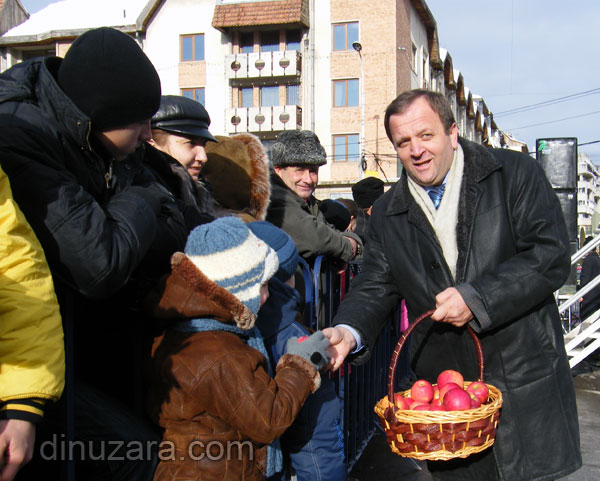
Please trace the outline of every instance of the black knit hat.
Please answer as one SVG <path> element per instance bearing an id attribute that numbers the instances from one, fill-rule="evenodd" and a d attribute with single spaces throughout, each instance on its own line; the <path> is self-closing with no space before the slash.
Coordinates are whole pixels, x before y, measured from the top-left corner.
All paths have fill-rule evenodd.
<path id="1" fill-rule="evenodd" d="M 274 166 L 283 167 L 295 165 L 316 165 L 320 166 L 326 164 L 326 153 L 315 133 L 307 130 L 292 130 L 282 132 L 278 137 L 276 142 L 273 143 L 270 150 L 270 157 L 271 161 Z"/>
<path id="2" fill-rule="evenodd" d="M 344 204 L 334 199 L 325 199 L 319 203 L 319 211 L 323 213 L 326 221 L 334 226 L 337 230 L 342 231 L 346 230 L 351 221 L 351 214 Z"/>
<path id="3" fill-rule="evenodd" d="M 376 177 L 368 177 L 363 179 L 352 186 L 352 192 L 354 200 L 360 208 L 369 208 L 375 201 L 379 197 L 384 193 L 384 182 Z"/>
<path id="4" fill-rule="evenodd" d="M 160 79 L 152 64 L 133 38 L 115 29 L 104 27 L 88 31 L 75 40 L 65 56 L 58 70 L 58 82 L 65 93 L 83 113 L 90 117 L 93 129 L 104 130 L 119 127 L 151 118 L 159 106 L 161 92 Z"/>
<path id="5" fill-rule="evenodd" d="M 210 118 L 208 113 L 202 104 L 187 97 L 170 95 L 166 95 L 161 98 L 159 109 L 152 118 L 151 125 L 153 129 L 160 129 L 171 133 L 194 137 L 198 137 L 217 142 L 214 136 L 209 132 Z"/>

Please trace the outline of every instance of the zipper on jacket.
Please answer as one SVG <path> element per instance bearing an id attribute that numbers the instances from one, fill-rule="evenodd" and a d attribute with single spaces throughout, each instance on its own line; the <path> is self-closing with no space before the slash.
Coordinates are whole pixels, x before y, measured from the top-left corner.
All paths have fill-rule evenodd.
<path id="1" fill-rule="evenodd" d="M 106 186 L 107 190 L 110 190 L 111 186 L 112 174 L 113 176 L 112 167 L 112 159 L 111 159 L 108 164 L 108 168 L 106 173 L 105 174 L 105 178 Z"/>

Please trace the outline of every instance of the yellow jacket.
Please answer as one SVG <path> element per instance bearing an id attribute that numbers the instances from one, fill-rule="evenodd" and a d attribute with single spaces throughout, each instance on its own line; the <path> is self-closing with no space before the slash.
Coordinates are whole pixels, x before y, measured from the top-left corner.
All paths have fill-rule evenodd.
<path id="1" fill-rule="evenodd" d="M 35 422 L 42 418 L 45 401 L 59 399 L 64 386 L 64 349 L 62 323 L 51 275 L 41 246 L 29 224 L 13 199 L 9 181 L 4 172 L 0 169 L 0 419 L 14 418 Z"/>

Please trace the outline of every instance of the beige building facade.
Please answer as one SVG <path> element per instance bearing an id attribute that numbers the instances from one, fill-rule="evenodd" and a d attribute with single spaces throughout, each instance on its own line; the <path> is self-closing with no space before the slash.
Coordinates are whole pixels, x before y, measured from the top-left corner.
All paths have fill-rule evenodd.
<path id="1" fill-rule="evenodd" d="M 461 136 L 486 145 L 521 149 L 524 145 L 504 134 L 497 126 L 483 99 L 469 90 L 460 71 L 454 67 L 450 54 L 439 46 L 436 23 L 424 0 L 261 0 L 108 0 L 101 2 L 86 0 L 66 0 L 46 8 L 46 24 L 41 19 L 44 9 L 0 38 L 0 70 L 34 55 L 63 55 L 73 39 L 87 29 L 108 24 L 132 35 L 151 59 L 161 78 L 163 93 L 186 95 L 203 103 L 212 117 L 211 132 L 227 135 L 243 132 L 255 133 L 267 147 L 285 129 L 313 129 L 328 153 L 328 163 L 320 169 L 319 197 L 351 197 L 351 185 L 365 176 L 374 175 L 391 184 L 402 172 L 395 152 L 385 134 L 383 119 L 386 106 L 402 91 L 412 88 L 425 88 L 443 93 L 453 107 Z M 89 3 L 88 14 L 73 18 L 82 1 Z"/>

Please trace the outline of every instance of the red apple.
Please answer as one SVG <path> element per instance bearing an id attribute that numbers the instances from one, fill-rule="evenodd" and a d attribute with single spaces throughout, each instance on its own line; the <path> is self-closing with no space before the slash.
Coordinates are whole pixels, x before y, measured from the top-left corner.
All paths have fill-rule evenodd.
<path id="1" fill-rule="evenodd" d="M 431 410 L 434 411 L 445 411 L 445 409 L 440 399 L 435 397 L 431 403 Z"/>
<path id="2" fill-rule="evenodd" d="M 449 390 L 459 388 L 457 389 L 462 389 L 462 386 L 452 382 L 449 382 L 440 388 L 440 392 L 439 397 L 440 395 L 440 400 L 443 402 L 445 395 Z"/>
<path id="3" fill-rule="evenodd" d="M 481 402 L 479 398 L 478 398 L 476 394 L 467 391 L 471 399 L 471 409 L 475 409 L 480 407 L 482 403 Z"/>
<path id="4" fill-rule="evenodd" d="M 403 410 L 407 410 L 409 409 L 409 405 L 410 403 L 408 399 L 404 397 L 401 393 L 395 393 L 394 396 L 394 401 L 397 408 Z"/>
<path id="5" fill-rule="evenodd" d="M 439 387 L 436 385 L 434 385 L 433 388 L 433 400 L 439 399 L 440 398 L 440 394 Z"/>
<path id="6" fill-rule="evenodd" d="M 433 399 L 433 386 L 428 381 L 424 380 L 418 380 L 411 386 L 411 397 L 416 401 L 420 401 L 428 403 Z"/>
<path id="7" fill-rule="evenodd" d="M 443 404 L 445 408 L 449 411 L 460 411 L 464 410 L 471 409 L 471 397 L 464 389 L 460 388 L 455 388 L 448 391 L 445 395 L 443 400 Z"/>
<path id="8" fill-rule="evenodd" d="M 489 388 L 484 382 L 480 381 L 474 381 L 467 387 L 466 391 L 475 394 L 480 401 L 482 405 L 487 401 L 489 394 Z"/>
<path id="9" fill-rule="evenodd" d="M 431 409 L 431 405 L 427 404 L 419 404 L 412 409 L 415 411 L 430 411 Z"/>
<path id="10" fill-rule="evenodd" d="M 459 387 L 464 388 L 464 379 L 461 373 L 454 370 L 445 370 L 438 375 L 437 380 L 437 384 L 440 389 L 446 384 L 450 382 L 456 383 Z"/>
<path id="11" fill-rule="evenodd" d="M 412 401 L 410 404 L 410 410 L 415 410 L 416 407 L 421 406 L 429 406 L 429 403 L 424 402 L 420 401 Z"/>

